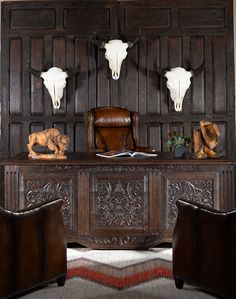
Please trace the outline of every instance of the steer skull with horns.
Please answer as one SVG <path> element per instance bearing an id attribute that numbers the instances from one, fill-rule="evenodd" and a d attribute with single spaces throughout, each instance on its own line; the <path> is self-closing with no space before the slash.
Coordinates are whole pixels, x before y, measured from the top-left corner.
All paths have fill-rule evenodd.
<path id="1" fill-rule="evenodd" d="M 128 53 L 127 52 L 127 48 L 131 48 L 138 42 L 138 38 L 137 38 L 132 42 L 123 42 L 122 40 L 118 39 L 114 39 L 110 40 L 107 42 L 99 41 L 96 39 L 96 35 L 94 35 L 93 40 L 95 44 L 98 48 L 103 48 L 106 50 L 105 54 L 105 58 L 108 60 L 109 64 L 109 69 L 110 67 L 112 73 L 112 77 L 114 80 L 118 80 L 120 76 L 120 72 L 122 63 L 123 61 L 126 57 Z"/>
<path id="2" fill-rule="evenodd" d="M 78 75 L 80 71 L 80 66 L 77 66 L 75 70 L 68 71 L 70 70 L 64 71 L 57 67 L 53 67 L 49 69 L 45 72 L 36 70 L 30 67 L 29 69 L 32 74 L 39 77 L 43 78 L 45 87 L 46 87 L 51 97 L 54 109 L 59 109 L 60 107 L 60 101 L 63 96 L 63 92 L 64 88 L 66 85 L 66 78 Z"/>
<path id="3" fill-rule="evenodd" d="M 203 71 L 204 67 L 204 61 L 197 69 L 188 71 L 181 67 L 172 68 L 169 70 L 165 69 L 159 70 L 154 63 L 154 67 L 158 73 L 160 75 L 167 78 L 167 82 L 166 85 L 170 92 L 170 96 L 174 103 L 174 106 L 175 110 L 179 112 L 182 111 L 182 106 L 183 100 L 187 90 L 190 86 L 192 77 L 196 77 L 198 75 Z"/>

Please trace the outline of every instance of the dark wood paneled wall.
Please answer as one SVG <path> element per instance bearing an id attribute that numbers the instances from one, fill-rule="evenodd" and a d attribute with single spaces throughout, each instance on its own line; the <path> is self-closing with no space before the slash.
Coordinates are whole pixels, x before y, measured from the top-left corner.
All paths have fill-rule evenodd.
<path id="1" fill-rule="evenodd" d="M 166 141 L 168 130 L 178 130 L 190 135 L 193 128 L 197 128 L 200 120 L 207 119 L 217 123 L 221 131 L 221 140 L 218 147 L 226 156 L 235 157 L 234 63 L 233 52 L 233 15 L 232 0 L 194 0 L 118 1 L 34 1 L 6 2 L 2 3 L 2 52 L 1 133 L 1 158 L 12 156 L 26 150 L 29 133 L 55 126 L 70 137 L 70 151 L 85 151 L 85 135 L 83 113 L 92 107 L 108 105 L 124 107 L 141 113 L 141 136 L 142 144 L 156 146 L 164 151 L 169 150 Z M 192 84 L 185 97 L 182 112 L 175 112 L 166 85 L 166 80 L 161 78 L 154 72 L 153 64 L 156 60 L 159 67 L 186 67 L 190 64 L 195 69 L 205 60 L 205 69 L 199 76 L 192 79 Z M 104 56 L 104 50 L 96 48 L 91 40 L 95 30 L 101 39 L 108 40 L 120 32 L 130 41 L 139 36 L 139 41 L 136 46 L 128 50 L 128 55 L 122 66 L 120 79 L 116 82 L 109 75 L 108 63 Z M 56 66 L 64 69 L 77 67 L 78 62 L 81 66 L 80 76 L 68 79 L 60 110 L 54 110 L 48 93 L 43 84 L 42 79 L 29 74 L 28 65 L 41 70 Z"/>

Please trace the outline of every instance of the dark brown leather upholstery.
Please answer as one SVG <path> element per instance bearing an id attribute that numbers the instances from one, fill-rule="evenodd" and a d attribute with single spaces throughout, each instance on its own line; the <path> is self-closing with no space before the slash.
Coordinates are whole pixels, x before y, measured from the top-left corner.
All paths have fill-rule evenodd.
<path id="1" fill-rule="evenodd" d="M 236 211 L 228 212 L 225 213 L 203 207 L 202 206 L 181 200 L 177 200 L 178 213 L 177 220 L 173 235 L 173 273 L 177 288 L 182 288 L 184 281 L 194 284 L 214 293 L 228 298 L 236 298 L 236 256 L 235 252 L 236 248 Z"/>
<path id="2" fill-rule="evenodd" d="M 1 238 L 0 247 L 0 252 L 1 256 L 0 263 L 0 298 L 7 298 L 29 289 L 40 285 L 56 278 L 59 286 L 64 285 L 67 267 L 66 256 L 66 243 L 64 231 L 64 227 L 61 215 L 62 200 L 56 200 L 51 202 L 42 204 L 34 208 L 22 210 L 18 212 L 14 212 L 0 208 L 0 234 Z"/>
<path id="3" fill-rule="evenodd" d="M 136 112 L 131 112 L 124 108 L 112 107 L 98 107 L 92 109 L 86 113 L 85 118 L 86 131 L 87 143 L 87 147 L 88 151 L 93 151 L 97 152 L 101 151 L 120 150 L 138 150 L 149 151 L 153 148 L 139 146 L 139 114 Z"/>

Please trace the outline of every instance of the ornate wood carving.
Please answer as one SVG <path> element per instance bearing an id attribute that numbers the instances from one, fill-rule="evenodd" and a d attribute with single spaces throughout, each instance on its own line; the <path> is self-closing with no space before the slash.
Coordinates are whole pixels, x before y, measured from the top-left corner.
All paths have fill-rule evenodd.
<path id="1" fill-rule="evenodd" d="M 42 161 L 30 160 L 23 154 L 18 157 L 4 161 L 5 185 L 5 194 L 6 206 L 10 209 L 18 210 L 31 205 L 57 198 L 63 198 L 64 202 L 62 211 L 64 222 L 66 226 L 67 240 L 71 242 L 77 242 L 93 248 L 144 248 L 157 245 L 162 242 L 171 242 L 173 230 L 177 215 L 176 200 L 180 198 L 195 202 L 224 211 L 232 209 L 235 202 L 234 186 L 235 182 L 234 173 L 235 162 L 221 159 L 203 160 L 195 160 L 185 159 L 181 160 L 161 159 L 161 155 L 156 159 L 150 160 L 142 159 L 98 160 L 95 154 L 78 153 L 68 157 L 68 159 L 48 162 Z"/>
<path id="2" fill-rule="evenodd" d="M 110 172 L 113 173 L 115 172 L 122 173 L 134 173 L 138 171 L 139 172 L 164 172 L 170 170 L 182 170 L 184 166 L 177 164 L 178 165 L 170 164 L 158 164 L 160 165 L 150 166 L 122 166 L 118 165 L 114 166 L 91 166 L 91 167 L 75 165 L 72 166 L 68 165 L 43 165 L 40 167 L 44 170 L 50 171 L 65 170 L 70 170 L 68 171 L 75 170 L 82 173 L 84 172 L 87 173 L 93 172 L 92 173 Z M 193 165 L 189 165 L 190 169 L 196 167 Z"/>
<path id="3" fill-rule="evenodd" d="M 61 180 L 51 181 L 47 179 L 31 179 L 29 180 L 25 180 L 24 184 L 25 196 L 25 207 L 29 207 L 42 202 L 46 202 L 51 200 L 60 198 L 63 199 L 62 215 L 65 226 L 72 230 L 72 193 L 71 182 L 68 180 Z"/>
<path id="4" fill-rule="evenodd" d="M 124 234 L 126 235 L 118 236 L 110 236 L 90 235 L 86 235 L 82 236 L 80 235 L 79 237 L 83 244 L 83 241 L 98 245 L 103 246 L 113 246 L 118 248 L 122 247 L 126 247 L 138 246 L 143 247 L 147 246 L 151 244 L 158 243 L 159 238 L 158 234 L 138 235 L 132 235 Z"/>
<path id="5" fill-rule="evenodd" d="M 188 200 L 192 202 L 196 202 L 209 207 L 214 207 L 214 179 L 210 179 L 208 180 L 195 180 L 187 181 L 189 180 L 181 181 L 171 181 L 168 186 L 168 223 L 173 226 L 174 226 L 177 217 L 177 213 L 176 200 L 179 199 L 183 199 Z"/>
<path id="6" fill-rule="evenodd" d="M 108 226 L 129 227 L 133 226 L 135 227 L 144 226 L 144 185 L 143 180 L 137 180 L 129 182 L 121 181 L 111 181 L 97 180 L 97 192 L 95 192 L 95 209 L 96 221 L 95 225 L 102 226 Z"/>

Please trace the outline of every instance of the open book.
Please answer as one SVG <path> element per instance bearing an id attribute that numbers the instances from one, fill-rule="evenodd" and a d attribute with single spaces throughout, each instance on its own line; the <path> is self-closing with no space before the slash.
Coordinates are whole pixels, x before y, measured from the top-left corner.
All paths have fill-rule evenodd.
<path id="1" fill-rule="evenodd" d="M 125 156 L 136 157 L 146 156 L 148 157 L 157 156 L 157 153 L 133 151 L 125 150 L 121 151 L 114 150 L 110 151 L 101 153 L 97 153 L 96 155 L 102 157 L 109 158 Z"/>

